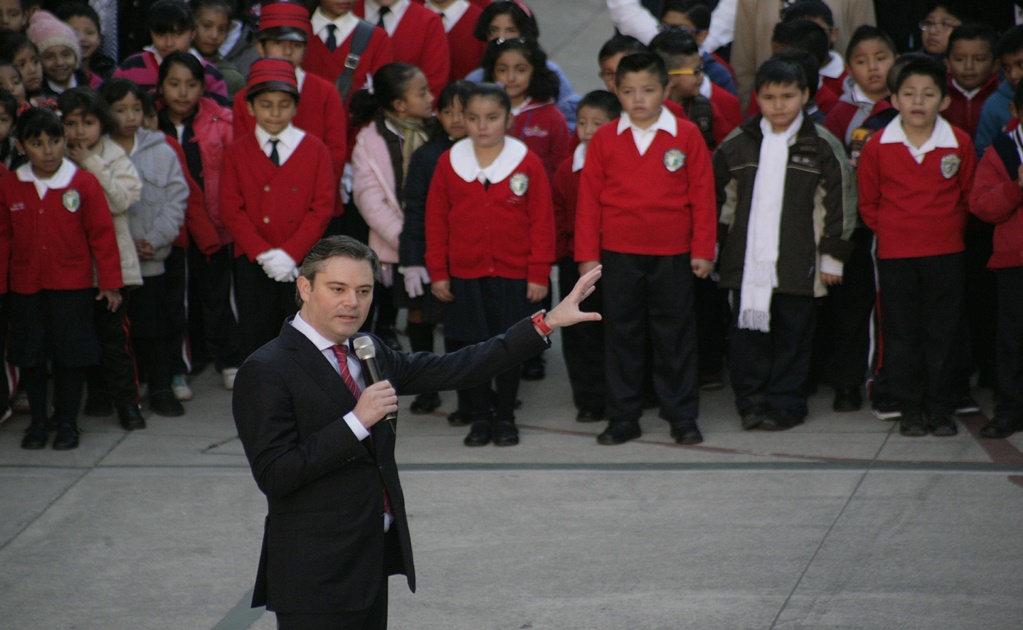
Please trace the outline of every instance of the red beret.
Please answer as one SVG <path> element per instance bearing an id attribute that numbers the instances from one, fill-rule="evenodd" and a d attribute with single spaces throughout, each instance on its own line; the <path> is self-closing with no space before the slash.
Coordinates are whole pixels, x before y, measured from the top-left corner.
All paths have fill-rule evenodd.
<path id="1" fill-rule="evenodd" d="M 297 97 L 299 93 L 295 70 L 291 62 L 282 59 L 272 58 L 262 58 L 254 61 L 250 68 L 248 82 L 246 88 L 246 99 L 250 100 L 260 93 L 268 91 L 281 91 L 291 93 Z"/>
<path id="2" fill-rule="evenodd" d="M 260 13 L 258 38 L 262 40 L 267 39 L 301 41 L 307 41 L 312 35 L 311 24 L 308 11 L 303 5 L 292 2 L 271 2 L 263 6 Z"/>

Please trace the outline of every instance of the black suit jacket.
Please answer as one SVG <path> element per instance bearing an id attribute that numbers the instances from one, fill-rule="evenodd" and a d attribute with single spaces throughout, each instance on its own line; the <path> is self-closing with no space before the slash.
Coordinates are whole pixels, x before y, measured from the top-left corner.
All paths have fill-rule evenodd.
<path id="1" fill-rule="evenodd" d="M 267 496 L 268 512 L 252 605 L 283 613 L 329 613 L 364 609 L 373 602 L 384 574 L 406 574 L 410 589 L 415 591 L 415 576 L 405 507 L 394 456 L 395 432 L 388 422 L 379 422 L 371 429 L 372 441 L 359 442 L 343 418 L 357 403 L 329 361 L 289 321 L 278 337 L 252 354 L 237 372 L 233 397 L 233 413 L 238 432 L 258 487 Z M 373 337 L 382 373 L 400 394 L 467 388 L 483 382 L 543 350 L 548 344 L 526 319 L 502 335 L 443 357 L 428 353 L 406 354 L 393 351 Z M 401 550 L 385 558 L 383 487 L 387 489 L 395 521 L 391 527 Z"/>

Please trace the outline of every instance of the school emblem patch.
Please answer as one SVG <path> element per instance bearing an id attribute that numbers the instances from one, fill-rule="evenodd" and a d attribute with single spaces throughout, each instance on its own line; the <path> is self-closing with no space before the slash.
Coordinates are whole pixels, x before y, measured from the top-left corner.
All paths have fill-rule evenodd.
<path id="1" fill-rule="evenodd" d="M 515 195 L 521 197 L 528 191 L 529 183 L 529 177 L 523 173 L 515 173 L 510 180 L 510 188 Z"/>
<path id="2" fill-rule="evenodd" d="M 669 172 L 676 172 L 684 166 L 687 155 L 678 149 L 669 149 L 664 155 L 664 165 Z"/>
<path id="3" fill-rule="evenodd" d="M 80 199 L 80 195 L 78 191 L 74 189 L 68 189 L 62 196 L 62 203 L 64 208 L 73 213 L 76 212 L 80 207 L 81 200 Z"/>
<path id="4" fill-rule="evenodd" d="M 959 169 L 962 160 L 956 154 L 948 154 L 942 158 L 940 165 L 942 174 L 946 179 L 950 179 L 956 175 Z"/>

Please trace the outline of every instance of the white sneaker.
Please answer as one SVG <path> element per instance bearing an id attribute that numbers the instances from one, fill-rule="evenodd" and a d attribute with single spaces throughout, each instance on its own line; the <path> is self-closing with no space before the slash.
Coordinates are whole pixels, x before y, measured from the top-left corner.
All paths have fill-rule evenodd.
<path id="1" fill-rule="evenodd" d="M 175 398 L 179 401 L 190 401 L 193 397 L 193 392 L 188 383 L 184 375 L 175 375 L 172 379 L 171 388 Z"/>
<path id="2" fill-rule="evenodd" d="M 239 368 L 224 368 L 221 373 L 224 388 L 227 390 L 233 390 L 235 378 Z"/>

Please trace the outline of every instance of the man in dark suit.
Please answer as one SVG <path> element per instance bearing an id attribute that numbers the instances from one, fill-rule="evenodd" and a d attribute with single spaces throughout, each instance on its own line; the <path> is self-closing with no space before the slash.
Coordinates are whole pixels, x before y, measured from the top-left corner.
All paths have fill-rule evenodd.
<path id="1" fill-rule="evenodd" d="M 232 413 L 256 482 L 269 501 L 262 550 L 252 604 L 276 611 L 279 629 L 386 628 L 388 575 L 405 574 L 411 591 L 415 591 L 415 577 L 404 501 L 394 458 L 395 424 L 379 421 L 399 408 L 397 395 L 466 388 L 487 380 L 550 346 L 547 336 L 558 327 L 600 318 L 597 314 L 580 312 L 579 303 L 592 292 L 600 269 L 583 277 L 570 295 L 549 313 L 516 323 L 506 334 L 445 356 L 397 353 L 372 336 L 384 381 L 370 385 L 348 343 L 363 324 L 372 301 L 377 260 L 371 249 L 347 236 L 323 238 L 305 257 L 297 283 L 301 311 L 283 326 L 279 337 L 253 353 L 237 372 Z"/>

